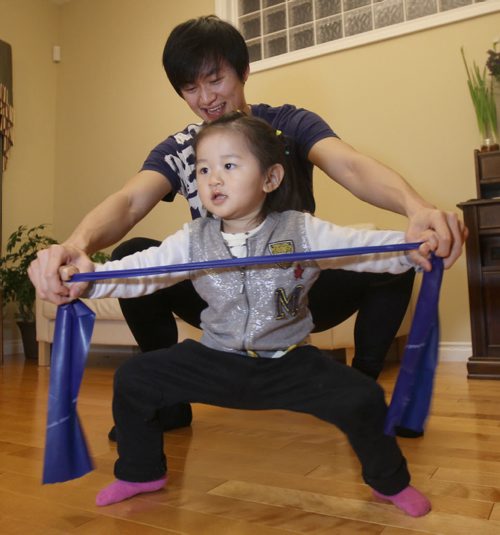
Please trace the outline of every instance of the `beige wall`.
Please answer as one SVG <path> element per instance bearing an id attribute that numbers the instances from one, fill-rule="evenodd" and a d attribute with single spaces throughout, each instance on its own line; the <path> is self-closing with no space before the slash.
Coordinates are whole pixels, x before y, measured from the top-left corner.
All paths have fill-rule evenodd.
<path id="1" fill-rule="evenodd" d="M 52 222 L 54 207 L 55 136 L 57 67 L 52 61 L 52 47 L 58 39 L 59 25 L 59 9 L 48 0 L 0 0 L 0 38 L 12 45 L 13 61 L 13 88 L 15 113 L 14 142 L 8 167 L 3 179 L 3 240 L 20 224 L 34 225 L 43 222 Z"/>
<path id="2" fill-rule="evenodd" d="M 60 236 L 65 237 L 87 211 L 138 171 L 150 149 L 171 133 L 183 128 L 194 117 L 170 86 L 162 68 L 161 59 L 165 39 L 175 25 L 191 17 L 214 12 L 212 0 L 112 0 L 74 0 L 62 8 L 61 42 L 63 59 L 60 65 L 57 134 L 57 184 L 55 198 L 55 225 Z M 163 203 L 135 228 L 133 234 L 162 238 L 189 217 L 185 202 L 181 198 L 173 205 Z"/>
<path id="3" fill-rule="evenodd" d="M 0 37 L 16 44 L 15 69 L 26 69 L 22 79 L 16 77 L 16 146 L 6 180 L 4 208 L 8 205 L 4 223 L 9 229 L 22 222 L 46 220 L 53 213 L 56 237 L 63 239 L 89 209 L 118 187 L 138 169 L 151 146 L 195 118 L 169 86 L 161 65 L 161 53 L 166 35 L 178 23 L 190 17 L 213 12 L 214 0 L 74 0 L 57 8 L 48 0 L 0 0 Z M 248 102 L 291 103 L 316 111 L 326 119 L 343 139 L 400 171 L 427 198 L 442 208 L 454 210 L 456 203 L 475 196 L 472 152 L 479 142 L 473 112 L 469 99 L 459 51 L 463 44 L 470 57 L 482 62 L 500 27 L 500 14 L 494 14 L 297 63 L 252 75 L 247 85 Z M 359 202 L 318 173 L 315 185 L 318 202 L 318 215 L 343 223 L 372 220 L 382 227 L 404 228 L 404 219 Z M 442 342 L 470 342 L 465 262 L 461 260 L 445 277 L 441 303 Z M 185 203 L 181 198 L 172 205 L 162 204 L 132 232 L 159 238 L 174 230 L 189 217 Z M 29 117 L 45 114 L 39 123 L 45 126 L 39 136 L 26 130 L 25 135 L 36 139 L 24 142 L 20 113 L 24 113 L 21 96 L 24 88 L 27 103 L 34 107 Z M 62 48 L 62 63 L 52 64 L 49 51 L 56 37 Z M 53 117 L 57 116 L 55 164 L 53 157 Z M 17 21 L 17 29 L 3 17 L 4 10 Z M 57 94 L 57 115 L 53 112 Z M 44 58 L 29 61 L 35 55 Z M 55 165 L 55 184 L 52 171 Z"/>
<path id="4" fill-rule="evenodd" d="M 59 9 L 50 0 L 0 0 L 0 39 L 12 45 L 13 63 L 13 87 L 15 114 L 14 145 L 11 151 L 8 167 L 3 177 L 3 209 L 2 242 L 22 223 L 31 226 L 41 223 L 52 223 L 54 209 L 55 150 L 56 94 L 57 68 L 52 61 L 52 47 L 57 42 L 59 29 Z M 6 341 L 16 336 L 17 330 L 10 319 L 6 321 Z"/>

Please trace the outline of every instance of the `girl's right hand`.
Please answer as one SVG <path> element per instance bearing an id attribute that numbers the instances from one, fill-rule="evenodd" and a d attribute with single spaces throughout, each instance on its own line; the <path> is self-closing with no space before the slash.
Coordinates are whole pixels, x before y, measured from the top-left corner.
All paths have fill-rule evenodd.
<path id="1" fill-rule="evenodd" d="M 61 244 L 57 244 L 38 252 L 37 257 L 28 268 L 28 274 L 37 292 L 38 296 L 57 305 L 68 303 L 81 296 L 88 286 L 88 282 L 68 283 L 63 282 L 72 274 L 77 271 L 82 272 L 94 271 L 94 264 L 84 251 L 73 246 Z M 62 267 L 64 272 L 59 272 Z"/>

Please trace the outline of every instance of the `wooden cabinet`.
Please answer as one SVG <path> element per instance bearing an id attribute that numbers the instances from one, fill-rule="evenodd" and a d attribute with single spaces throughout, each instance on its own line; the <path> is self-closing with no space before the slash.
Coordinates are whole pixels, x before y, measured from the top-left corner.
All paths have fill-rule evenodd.
<path id="1" fill-rule="evenodd" d="M 2 254 L 2 173 L 2 163 L 1 161 L 3 144 L 1 134 L 0 136 L 0 254 Z M 0 292 L 0 365 L 2 365 L 4 356 L 3 341 L 3 309 L 2 292 Z"/>
<path id="2" fill-rule="evenodd" d="M 477 199 L 483 199 L 500 197 L 500 151 L 482 152 L 476 150 L 474 153 L 475 160 Z"/>
<path id="3" fill-rule="evenodd" d="M 469 377 L 500 379 L 500 151 L 481 153 L 476 152 L 476 179 L 479 198 L 458 204 L 463 211 L 465 223 L 470 232 L 466 245 L 466 251 L 472 344 L 473 353 L 467 364 Z"/>

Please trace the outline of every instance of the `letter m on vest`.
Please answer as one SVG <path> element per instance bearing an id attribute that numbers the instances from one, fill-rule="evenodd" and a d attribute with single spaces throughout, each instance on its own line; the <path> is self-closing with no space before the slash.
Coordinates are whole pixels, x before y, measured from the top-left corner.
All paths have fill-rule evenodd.
<path id="1" fill-rule="evenodd" d="M 279 288 L 275 290 L 276 304 L 276 319 L 278 320 L 283 319 L 288 316 L 294 317 L 297 313 L 299 304 L 300 295 L 305 286 L 302 285 L 297 285 L 288 297 L 284 288 Z"/>

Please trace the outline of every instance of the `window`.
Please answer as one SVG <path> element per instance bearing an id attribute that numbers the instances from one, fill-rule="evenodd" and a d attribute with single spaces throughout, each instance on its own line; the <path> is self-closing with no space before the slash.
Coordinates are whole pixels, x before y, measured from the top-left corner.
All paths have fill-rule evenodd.
<path id="1" fill-rule="evenodd" d="M 248 46 L 253 72 L 318 55 L 443 24 L 500 10 L 500 0 L 216 0 L 216 11 L 219 16 L 229 21 L 239 28 Z"/>

